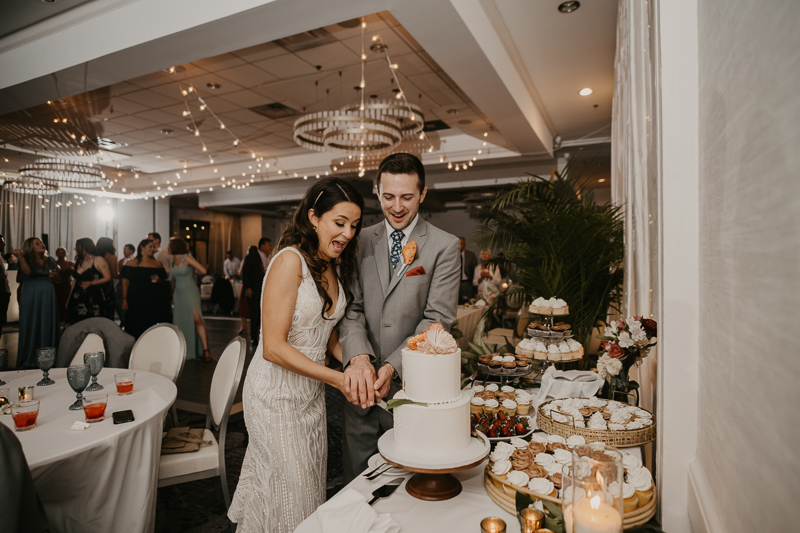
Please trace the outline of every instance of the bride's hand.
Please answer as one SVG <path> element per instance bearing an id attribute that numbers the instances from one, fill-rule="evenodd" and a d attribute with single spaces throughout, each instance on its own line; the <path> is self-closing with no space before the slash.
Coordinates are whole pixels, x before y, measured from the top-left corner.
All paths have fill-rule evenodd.
<path id="1" fill-rule="evenodd" d="M 371 407 L 375 404 L 375 393 L 374 384 L 376 376 L 374 368 L 369 360 L 369 356 L 365 354 L 353 357 L 345 369 L 344 374 L 344 391 L 348 397 L 352 397 L 354 404 L 359 405 L 364 409 Z"/>

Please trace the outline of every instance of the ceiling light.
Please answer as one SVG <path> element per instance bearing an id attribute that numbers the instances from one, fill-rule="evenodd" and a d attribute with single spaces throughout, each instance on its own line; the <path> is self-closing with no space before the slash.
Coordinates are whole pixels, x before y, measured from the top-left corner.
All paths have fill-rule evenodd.
<path id="1" fill-rule="evenodd" d="M 562 13 L 567 13 L 565 14 L 571 13 L 577 10 L 580 6 L 580 1 L 567 1 L 562 3 L 558 7 L 558 11 Z"/>
<path id="2" fill-rule="evenodd" d="M 220 84 L 216 83 L 212 83 L 210 82 L 206 84 L 209 89 L 215 90 L 220 88 L 221 87 Z"/>
<path id="3" fill-rule="evenodd" d="M 594 91 L 590 88 L 583 88 L 577 93 L 582 96 L 587 96 L 592 94 L 593 92 Z"/>
<path id="4" fill-rule="evenodd" d="M 598 179 L 599 184 L 600 183 L 603 183 L 607 180 L 604 178 L 600 178 L 602 179 Z"/>

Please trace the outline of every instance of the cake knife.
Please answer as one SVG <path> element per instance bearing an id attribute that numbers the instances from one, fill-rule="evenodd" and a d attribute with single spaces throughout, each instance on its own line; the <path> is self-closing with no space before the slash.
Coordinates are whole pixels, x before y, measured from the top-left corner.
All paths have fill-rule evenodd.
<path id="1" fill-rule="evenodd" d="M 373 497 L 369 502 L 369 505 L 371 505 L 379 499 L 389 497 L 398 487 L 402 482 L 405 478 L 397 478 L 390 481 L 386 484 L 382 486 L 377 489 L 372 493 Z"/>

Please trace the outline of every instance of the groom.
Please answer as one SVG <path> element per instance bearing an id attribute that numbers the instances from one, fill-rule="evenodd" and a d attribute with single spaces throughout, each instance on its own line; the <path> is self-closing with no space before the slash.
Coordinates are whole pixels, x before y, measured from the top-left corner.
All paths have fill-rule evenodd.
<path id="1" fill-rule="evenodd" d="M 448 330 L 455 321 L 460 277 L 460 244 L 458 239 L 421 219 L 418 212 L 427 192 L 424 167 L 418 157 L 405 153 L 395 153 L 385 158 L 379 166 L 377 176 L 377 193 L 385 219 L 377 224 L 362 230 L 358 245 L 359 277 L 352 288 L 354 299 L 345 318 L 340 325 L 340 337 L 343 353 L 345 389 L 358 405 L 346 404 L 344 415 L 344 482 L 349 482 L 367 467 L 367 459 L 376 452 L 379 437 L 394 425 L 392 415 L 376 405 L 381 398 L 390 398 L 402 388 L 401 349 L 405 347 L 407 339 L 425 329 L 432 323 L 439 322 Z M 398 276 L 404 266 L 402 250 L 411 240 L 416 243 L 417 253 L 411 264 Z"/>

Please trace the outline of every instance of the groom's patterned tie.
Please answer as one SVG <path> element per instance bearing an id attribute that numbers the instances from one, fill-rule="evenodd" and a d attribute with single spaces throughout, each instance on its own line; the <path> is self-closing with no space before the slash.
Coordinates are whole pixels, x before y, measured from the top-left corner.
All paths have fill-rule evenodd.
<path id="1" fill-rule="evenodd" d="M 404 237 L 404 232 L 396 230 L 391 233 L 392 247 L 390 253 L 390 259 L 393 271 L 397 265 L 401 258 L 402 248 L 401 244 Z"/>

